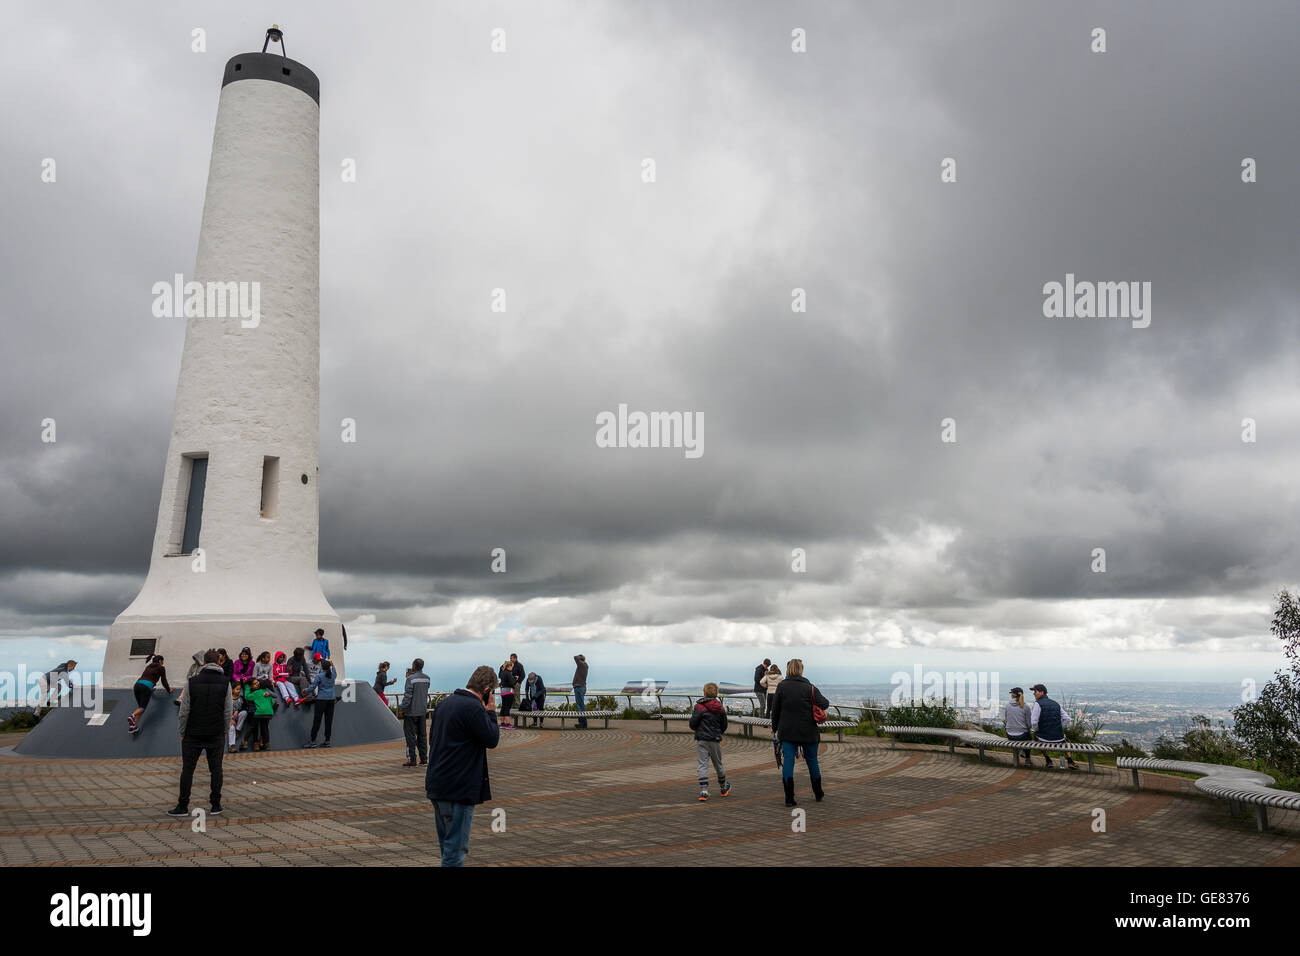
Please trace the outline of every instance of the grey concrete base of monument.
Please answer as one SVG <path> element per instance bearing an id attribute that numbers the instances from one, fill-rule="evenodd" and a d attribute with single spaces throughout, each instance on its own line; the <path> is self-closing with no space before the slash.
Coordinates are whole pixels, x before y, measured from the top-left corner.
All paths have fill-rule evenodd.
<path id="1" fill-rule="evenodd" d="M 128 734 L 126 718 L 136 707 L 133 692 L 128 689 L 106 689 L 101 692 L 100 714 L 88 714 L 83 707 L 54 706 L 13 750 L 24 757 L 127 758 L 180 757 L 177 708 L 173 702 L 178 695 L 156 690 L 140 722 L 140 731 Z M 380 697 L 367 684 L 352 684 L 354 700 L 346 700 L 342 687 L 334 712 L 331 746 L 338 747 L 404 740 L 402 726 Z M 287 707 L 282 704 L 270 722 L 271 751 L 299 750 L 309 738 L 313 719 L 313 706 Z M 324 741 L 323 720 L 317 743 Z"/>

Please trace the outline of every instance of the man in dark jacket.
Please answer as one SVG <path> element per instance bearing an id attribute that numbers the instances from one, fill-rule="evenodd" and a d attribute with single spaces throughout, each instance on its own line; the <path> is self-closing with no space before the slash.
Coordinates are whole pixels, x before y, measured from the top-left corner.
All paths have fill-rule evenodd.
<path id="1" fill-rule="evenodd" d="M 423 672 L 423 659 L 416 658 L 406 679 L 403 696 L 399 706 L 399 715 L 403 721 L 407 747 L 407 761 L 401 766 L 408 767 L 416 766 L 417 752 L 419 765 L 427 764 L 426 721 L 428 694 L 430 680 Z"/>
<path id="2" fill-rule="evenodd" d="M 757 700 L 755 715 L 762 717 L 766 710 L 766 702 L 767 692 L 763 681 L 770 666 L 770 659 L 764 659 L 763 663 L 757 666 L 754 673 L 754 690 Z"/>
<path id="3" fill-rule="evenodd" d="M 540 676 L 531 672 L 527 677 L 524 692 L 524 698 L 528 701 L 529 709 L 533 714 L 531 726 L 540 727 L 545 720 L 541 717 L 535 715 L 545 710 L 545 703 L 547 691 L 546 687 Z"/>
<path id="4" fill-rule="evenodd" d="M 188 816 L 193 774 L 200 753 L 206 752 L 210 778 L 211 814 L 222 814 L 221 795 L 223 779 L 222 762 L 225 751 L 226 737 L 232 714 L 232 700 L 230 685 L 215 649 L 208 649 L 204 655 L 204 665 L 194 677 L 190 678 L 179 710 L 178 721 L 183 760 L 178 803 L 168 814 L 174 816 Z"/>
<path id="5" fill-rule="evenodd" d="M 817 801 L 821 801 L 824 795 L 817 755 L 820 739 L 820 730 L 813 716 L 813 705 L 823 709 L 830 706 L 829 700 L 803 677 L 803 663 L 799 658 L 787 662 L 786 675 L 773 694 L 771 721 L 774 733 L 782 745 L 782 775 L 787 807 L 795 806 L 793 771 L 798 750 L 802 749 L 809 773 L 813 792 Z"/>
<path id="6" fill-rule="evenodd" d="M 726 779 L 721 756 L 721 742 L 729 722 L 725 710 L 718 697 L 718 684 L 711 682 L 703 686 L 704 698 L 694 706 L 689 722 L 690 728 L 694 731 L 697 744 L 697 769 L 700 788 L 699 801 L 708 801 L 708 771 L 711 762 L 717 775 L 721 796 L 727 797 L 732 787 Z"/>
<path id="7" fill-rule="evenodd" d="M 495 702 L 496 674 L 490 666 L 480 666 L 473 672 L 465 688 L 458 689 L 439 703 L 435 710 L 430 737 L 430 756 L 426 778 L 426 794 L 433 804 L 443 867 L 461 866 L 468 852 L 471 827 L 475 806 L 491 799 L 486 751 L 497 746 L 500 734 L 496 719 Z"/>
<path id="8" fill-rule="evenodd" d="M 1066 739 L 1065 728 L 1070 722 L 1070 715 L 1058 703 L 1049 697 L 1046 686 L 1040 683 L 1031 688 L 1036 700 L 1031 711 L 1031 730 L 1038 741 L 1043 742 L 1064 743 Z M 1062 752 L 1062 756 L 1066 759 L 1070 770 L 1078 770 L 1077 766 L 1070 753 Z M 1052 764 L 1050 753 L 1044 750 L 1045 765 L 1050 768 Z"/>
<path id="9" fill-rule="evenodd" d="M 575 664 L 575 671 L 572 684 L 577 710 L 580 714 L 585 712 L 585 696 L 588 673 L 588 666 L 585 655 L 579 654 L 574 656 Z M 581 728 L 587 728 L 586 717 L 578 717 L 577 726 Z"/>

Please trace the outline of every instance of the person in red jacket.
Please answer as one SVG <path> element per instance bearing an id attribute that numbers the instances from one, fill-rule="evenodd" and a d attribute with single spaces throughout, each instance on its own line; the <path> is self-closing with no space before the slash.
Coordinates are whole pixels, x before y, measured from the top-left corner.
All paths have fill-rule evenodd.
<path id="1" fill-rule="evenodd" d="M 708 776 L 710 761 L 716 773 L 721 796 L 727 797 L 732 787 L 726 778 L 722 762 L 721 743 L 729 722 L 725 710 L 718 696 L 718 684 L 711 682 L 702 687 L 704 698 L 694 705 L 689 722 L 690 728 L 694 731 L 697 744 L 697 766 L 700 788 L 699 801 L 708 801 Z"/>
<path id="2" fill-rule="evenodd" d="M 286 704 L 297 706 L 301 705 L 301 699 L 292 681 L 285 652 L 277 652 L 273 669 L 273 679 L 275 687 Z"/>

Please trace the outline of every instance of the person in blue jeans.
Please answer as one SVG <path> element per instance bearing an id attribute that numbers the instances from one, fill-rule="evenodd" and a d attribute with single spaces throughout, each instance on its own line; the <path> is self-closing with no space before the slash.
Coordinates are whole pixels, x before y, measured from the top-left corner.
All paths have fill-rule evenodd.
<path id="1" fill-rule="evenodd" d="M 820 730 L 813 716 L 813 705 L 824 709 L 830 706 L 828 699 L 803 676 L 803 662 L 799 658 L 787 662 L 785 679 L 778 685 L 771 706 L 771 725 L 781 744 L 782 752 L 782 777 L 787 807 L 795 807 L 793 773 L 797 753 L 801 748 L 806 762 L 815 799 L 820 802 L 824 796 L 818 757 Z"/>
<path id="2" fill-rule="evenodd" d="M 485 665 L 475 669 L 465 688 L 460 688 L 436 705 L 430 734 L 428 769 L 426 773 L 426 794 L 433 806 L 442 866 L 461 867 L 468 852 L 475 806 L 491 799 L 486 751 L 497 747 L 500 737 L 495 708 L 496 671 Z"/>
<path id="3" fill-rule="evenodd" d="M 588 665 L 584 655 L 579 654 L 574 657 L 576 667 L 572 684 L 576 702 L 576 708 L 579 713 L 585 713 L 585 698 L 588 670 Z M 586 717 L 579 717 L 577 727 L 587 728 Z"/>

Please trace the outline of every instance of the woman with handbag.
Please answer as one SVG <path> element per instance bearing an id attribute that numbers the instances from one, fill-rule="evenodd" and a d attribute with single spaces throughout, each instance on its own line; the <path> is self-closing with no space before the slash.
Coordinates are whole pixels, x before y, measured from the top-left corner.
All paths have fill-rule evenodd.
<path id="1" fill-rule="evenodd" d="M 787 664 L 785 677 L 777 687 L 771 709 L 771 722 L 775 737 L 780 741 L 782 752 L 782 777 L 787 807 L 795 806 L 793 770 L 797 753 L 802 750 L 809 772 L 812 790 L 817 801 L 821 801 L 824 796 L 817 756 L 820 739 L 820 729 L 818 725 L 826 719 L 825 708 L 830 706 L 830 701 L 803 676 L 803 663 L 801 659 L 792 659 Z"/>

